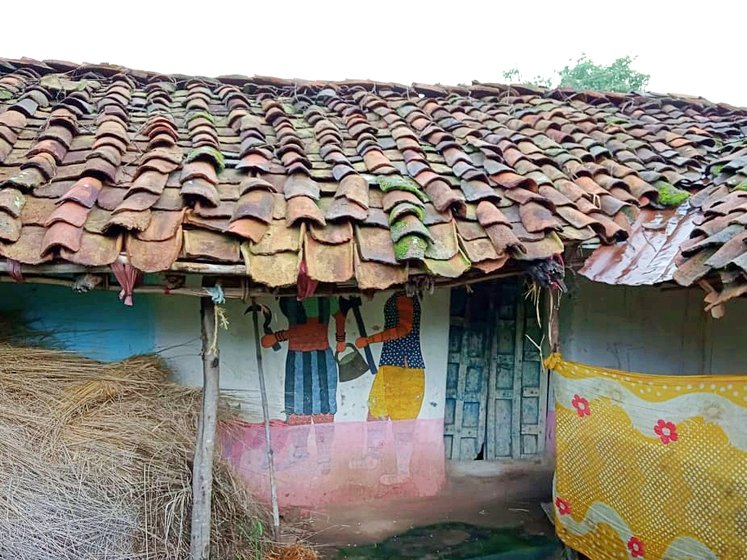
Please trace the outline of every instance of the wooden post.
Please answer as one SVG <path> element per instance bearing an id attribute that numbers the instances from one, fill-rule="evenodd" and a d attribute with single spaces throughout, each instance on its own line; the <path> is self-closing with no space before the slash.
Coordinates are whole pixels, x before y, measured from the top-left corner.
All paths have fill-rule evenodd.
<path id="1" fill-rule="evenodd" d="M 559 310 L 562 294 L 559 290 L 554 292 L 550 287 L 546 291 L 547 341 L 546 349 L 550 354 L 560 352 Z M 554 426 L 548 426 L 548 412 L 551 408 L 552 384 L 552 371 L 543 367 L 543 374 L 541 378 L 541 389 L 540 394 L 542 397 L 540 411 L 540 427 L 538 443 L 542 443 L 543 449 L 547 452 L 546 444 L 548 439 L 548 431 L 552 433 Z"/>
<path id="2" fill-rule="evenodd" d="M 514 341 L 514 366 L 511 440 L 512 456 L 515 458 L 520 458 L 522 449 L 521 432 L 521 410 L 523 391 L 523 386 L 522 382 L 524 362 L 524 347 L 526 327 L 526 304 L 521 292 L 521 287 L 516 293 L 516 323 Z"/>
<path id="3" fill-rule="evenodd" d="M 199 422 L 193 468 L 193 495 L 190 549 L 190 560 L 208 560 L 210 555 L 211 507 L 213 472 L 213 460 L 215 445 L 219 388 L 219 355 L 216 323 L 215 304 L 210 297 L 202 297 L 201 302 L 201 328 L 203 375 L 203 386 L 202 407 Z"/>
<path id="4" fill-rule="evenodd" d="M 548 344 L 550 352 L 554 353 L 558 352 L 560 347 L 559 338 L 559 305 L 562 292 L 558 291 L 554 294 L 552 289 L 547 289 L 547 310 L 548 332 Z"/>
<path id="5" fill-rule="evenodd" d="M 274 456 L 272 447 L 267 394 L 263 368 L 262 351 L 260 340 L 258 316 L 259 308 L 254 298 L 252 298 L 253 322 L 255 341 L 256 359 L 259 379 L 265 432 L 266 448 L 266 453 L 268 461 L 271 495 L 271 500 L 273 519 L 273 531 L 275 540 L 279 541 L 280 525 L 278 499 L 274 468 Z"/>

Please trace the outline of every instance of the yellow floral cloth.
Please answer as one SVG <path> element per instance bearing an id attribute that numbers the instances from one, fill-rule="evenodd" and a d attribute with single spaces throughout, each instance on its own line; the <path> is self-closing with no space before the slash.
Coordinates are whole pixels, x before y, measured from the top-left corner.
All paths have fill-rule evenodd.
<path id="1" fill-rule="evenodd" d="M 747 560 L 747 376 L 648 375 L 594 367 L 562 360 L 559 355 L 551 355 L 546 364 L 554 373 L 557 432 L 557 459 L 554 498 L 557 533 L 564 543 L 594 560 L 620 559 L 669 560 Z"/>

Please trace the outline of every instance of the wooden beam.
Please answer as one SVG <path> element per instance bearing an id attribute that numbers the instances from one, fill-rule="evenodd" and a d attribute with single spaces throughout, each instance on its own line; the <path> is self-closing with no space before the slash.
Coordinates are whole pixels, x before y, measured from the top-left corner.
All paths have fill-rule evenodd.
<path id="1" fill-rule="evenodd" d="M 245 265 L 175 261 L 169 269 L 162 272 L 189 273 L 207 275 L 246 276 L 247 272 Z M 111 266 L 90 267 L 71 263 L 44 263 L 36 265 L 20 264 L 21 274 L 69 274 L 92 273 L 111 273 Z M 0 263 L 0 272 L 7 273 L 10 267 L 3 259 Z M 129 262 L 126 255 L 120 255 L 117 260 L 125 263 Z"/>
<path id="2" fill-rule="evenodd" d="M 191 528 L 190 560 L 208 560 L 210 554 L 211 508 L 213 473 L 213 461 L 215 446 L 219 389 L 219 355 L 215 304 L 211 298 L 203 297 L 200 301 L 202 353 L 203 369 L 203 386 L 202 407 L 199 421 L 193 468 L 193 498 Z"/>
<path id="3" fill-rule="evenodd" d="M 72 288 L 75 284 L 75 280 L 65 276 L 57 276 L 57 274 L 76 274 L 80 273 L 109 274 L 111 269 L 87 268 L 76 265 L 65 266 L 61 269 L 53 268 L 51 264 L 48 268 L 27 267 L 21 266 L 25 284 L 46 284 Z M 238 299 L 245 301 L 252 297 L 298 297 L 295 288 L 281 290 L 254 285 L 246 278 L 242 278 L 243 287 L 224 286 L 223 290 L 226 299 Z M 141 284 L 133 288 L 133 294 L 162 294 L 204 297 L 205 293 L 201 288 L 167 288 L 161 285 L 149 284 Z M 448 288 L 485 282 L 496 279 L 522 275 L 520 271 L 507 271 L 482 276 L 450 281 L 436 281 L 436 288 Z M 371 292 L 362 292 L 354 286 L 324 287 L 317 290 L 315 297 L 330 297 L 367 294 Z M 121 287 L 115 283 L 103 283 L 94 287 L 92 291 L 120 291 Z M 14 279 L 3 274 L 8 267 L 0 260 L 0 283 L 18 283 Z M 214 275 L 225 271 L 214 270 Z M 191 274 L 182 269 L 182 273 Z M 398 289 L 394 285 L 391 290 Z"/>

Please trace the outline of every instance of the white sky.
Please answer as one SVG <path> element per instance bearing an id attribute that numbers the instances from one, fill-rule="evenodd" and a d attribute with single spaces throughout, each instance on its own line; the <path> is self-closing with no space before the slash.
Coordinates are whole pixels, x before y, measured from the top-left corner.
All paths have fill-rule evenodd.
<path id="1" fill-rule="evenodd" d="M 623 55 L 637 56 L 633 68 L 650 74 L 649 91 L 685 93 L 747 107 L 746 44 L 742 28 L 747 14 L 747 3 L 737 0 L 624 1 L 528 0 L 507 2 L 459 0 L 238 1 L 205 0 L 163 1 L 159 0 L 89 1 L 40 0 L 21 2 L 3 2 L 3 29 L 0 35 L 0 56 L 112 63 L 145 70 L 213 76 L 223 74 L 265 75 L 286 78 L 328 79 L 363 78 L 409 84 L 415 82 L 454 84 L 475 80 L 501 82 L 503 71 L 517 66 L 525 78 L 551 74 L 585 52 L 597 63 L 608 63 Z"/>

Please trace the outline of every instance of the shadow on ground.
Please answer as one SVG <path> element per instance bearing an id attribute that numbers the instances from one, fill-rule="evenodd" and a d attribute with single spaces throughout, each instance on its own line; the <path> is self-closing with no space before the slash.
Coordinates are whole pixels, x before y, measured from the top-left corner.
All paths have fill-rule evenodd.
<path id="1" fill-rule="evenodd" d="M 425 497 L 396 497 L 369 502 L 363 501 L 350 503 L 326 505 L 310 513 L 310 532 L 314 543 L 321 547 L 359 546 L 382 542 L 391 537 L 404 534 L 414 528 L 456 523 L 502 530 L 540 538 L 553 535 L 554 530 L 540 504 L 551 501 L 552 469 L 546 465 L 522 463 L 511 466 L 492 465 L 481 461 L 471 465 L 450 464 L 446 485 L 438 495 Z"/>
<path id="2" fill-rule="evenodd" d="M 396 497 L 369 502 L 364 501 L 326 506 L 310 513 L 309 528 L 313 542 L 325 559 L 336 560 L 448 560 L 554 560 L 562 557 L 560 544 L 554 535 L 554 529 L 540 503 L 551 501 L 552 468 L 549 464 L 521 462 L 511 465 L 502 465 L 476 461 L 468 464 L 448 464 L 447 483 L 438 495 L 423 497 Z"/>
<path id="3" fill-rule="evenodd" d="M 561 547 L 557 540 L 550 536 L 526 535 L 515 529 L 480 527 L 463 523 L 445 523 L 441 524 L 415 528 L 376 544 L 341 547 L 335 551 L 328 551 L 327 558 L 337 560 L 404 560 L 408 559 L 431 560 L 506 560 L 510 559 L 523 560 L 554 560 L 561 557 Z"/>

